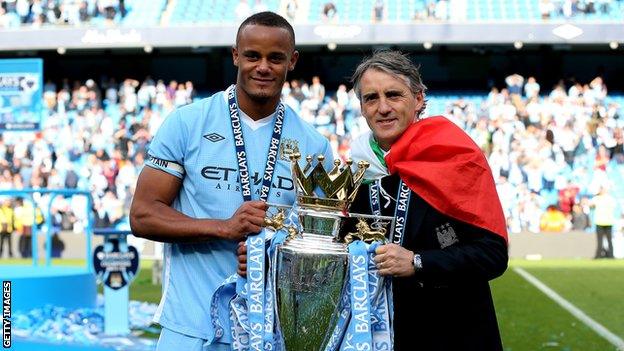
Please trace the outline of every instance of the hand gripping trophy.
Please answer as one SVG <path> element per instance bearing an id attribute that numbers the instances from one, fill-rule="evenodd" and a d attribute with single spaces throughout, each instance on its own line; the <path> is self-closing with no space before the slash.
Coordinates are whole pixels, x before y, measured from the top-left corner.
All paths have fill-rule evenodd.
<path id="1" fill-rule="evenodd" d="M 307 164 L 302 171 L 299 165 L 300 154 L 292 154 L 291 159 L 292 172 L 297 199 L 292 211 L 296 211 L 299 225 L 284 226 L 286 216 L 283 209 L 265 220 L 265 224 L 276 231 L 285 230 L 288 234 L 284 242 L 274 250 L 271 266 L 277 318 L 285 350 L 327 350 L 339 322 L 341 311 L 340 305 L 350 291 L 347 287 L 349 272 L 349 256 L 348 245 L 355 240 L 361 240 L 366 242 L 385 241 L 385 234 L 393 225 L 393 217 L 374 216 L 348 213 L 348 209 L 362 181 L 368 163 L 360 161 L 353 172 L 351 160 L 342 166 L 340 160 L 335 160 L 333 168 L 328 172 L 322 167 L 323 155 L 318 156 L 313 168 L 313 156 L 306 157 Z M 341 229 L 344 219 L 357 216 L 356 233 L 344 233 Z"/>

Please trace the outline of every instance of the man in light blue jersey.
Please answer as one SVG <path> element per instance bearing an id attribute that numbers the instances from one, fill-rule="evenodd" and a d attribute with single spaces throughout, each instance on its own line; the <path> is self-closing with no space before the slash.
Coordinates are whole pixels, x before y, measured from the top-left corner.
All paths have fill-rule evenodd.
<path id="1" fill-rule="evenodd" d="M 333 159 L 328 141 L 280 102 L 281 89 L 288 71 L 293 70 L 298 58 L 293 29 L 285 19 L 271 12 L 262 12 L 249 17 L 240 25 L 232 52 L 234 64 L 238 69 L 236 85 L 205 99 L 178 109 L 166 118 L 150 145 L 148 161 L 139 178 L 130 213 L 130 224 L 135 235 L 165 243 L 162 299 L 154 319 L 163 327 L 157 350 L 229 350 L 230 335 L 216 335 L 211 320 L 210 302 L 217 287 L 228 277 L 236 272 L 236 245 L 249 235 L 260 231 L 267 208 L 266 202 L 292 205 L 295 199 L 294 186 L 291 178 L 289 157 L 292 153 L 325 155 L 327 161 Z M 226 315 L 227 307 L 224 302 L 218 315 Z"/>

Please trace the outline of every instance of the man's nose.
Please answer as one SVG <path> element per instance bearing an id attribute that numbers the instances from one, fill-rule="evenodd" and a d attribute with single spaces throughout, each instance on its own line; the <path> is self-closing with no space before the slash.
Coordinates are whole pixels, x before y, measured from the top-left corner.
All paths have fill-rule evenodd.
<path id="1" fill-rule="evenodd" d="M 261 59 L 256 69 L 259 72 L 257 73 L 265 74 L 269 72 L 269 65 L 268 60 L 264 59 Z"/>
<path id="2" fill-rule="evenodd" d="M 379 109 L 378 109 L 380 114 L 385 115 L 391 112 L 392 109 L 386 98 L 381 97 L 379 104 Z"/>

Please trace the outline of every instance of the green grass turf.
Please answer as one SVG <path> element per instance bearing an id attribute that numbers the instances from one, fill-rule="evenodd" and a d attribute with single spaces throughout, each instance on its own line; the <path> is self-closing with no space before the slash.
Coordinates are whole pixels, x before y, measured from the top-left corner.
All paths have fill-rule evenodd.
<path id="1" fill-rule="evenodd" d="M 521 267 L 618 336 L 624 339 L 624 267 L 624 260 L 547 260 L 537 261 L 511 260 L 509 270 L 501 277 L 491 282 L 493 295 L 505 351 L 532 351 L 537 350 L 556 351 L 612 351 L 616 348 L 555 303 L 513 271 L 512 267 Z M 130 286 L 130 299 L 158 303 L 160 299 L 161 285 L 152 285 L 151 280 L 152 261 L 141 260 L 139 274 Z M 84 265 L 84 259 L 69 260 L 65 259 L 61 260 L 54 259 L 52 264 L 73 265 Z M 13 259 L 0 261 L 0 264 L 31 264 L 31 260 Z M 154 337 L 158 335 L 144 335 Z"/>
<path id="2" fill-rule="evenodd" d="M 539 265 L 523 263 L 523 268 L 584 312 L 593 319 L 607 328 L 613 333 L 624 339 L 624 260 L 571 260 L 569 261 L 547 261 Z"/>
<path id="3" fill-rule="evenodd" d="M 152 265 L 153 261 L 149 260 L 142 260 L 140 264 L 140 269 L 138 274 L 130 286 L 130 299 L 133 300 L 144 301 L 159 304 L 161 297 L 161 284 L 156 285 L 152 284 Z"/>
<path id="4" fill-rule="evenodd" d="M 533 275 L 608 329 L 620 337 L 624 337 L 621 330 L 623 301 L 621 292 L 623 287 L 624 261 L 565 260 L 529 261 L 514 261 L 510 262 L 510 269 L 500 278 L 491 283 L 500 328 L 505 350 L 510 351 L 526 350 L 597 351 L 617 350 L 616 348 L 555 303 L 513 271 L 512 267 L 521 267 Z"/>
<path id="5" fill-rule="evenodd" d="M 71 266 L 86 266 L 85 259 L 64 259 L 52 258 L 52 265 Z M 32 265 L 32 259 L 16 258 L 4 258 L 0 260 L 0 265 Z M 39 259 L 39 265 L 44 266 L 46 262 L 42 259 Z"/>

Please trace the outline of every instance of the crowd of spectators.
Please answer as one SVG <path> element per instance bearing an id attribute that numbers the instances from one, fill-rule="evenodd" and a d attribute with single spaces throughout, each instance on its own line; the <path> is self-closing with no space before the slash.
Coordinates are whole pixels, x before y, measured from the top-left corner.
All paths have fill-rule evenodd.
<path id="1" fill-rule="evenodd" d="M 599 14 L 607 15 L 612 11 L 614 2 L 613 0 L 539 0 L 538 6 L 542 19 L 547 19 L 561 17 L 570 19 L 569 18 L 581 17 L 586 15 Z"/>
<path id="2" fill-rule="evenodd" d="M 22 25 L 31 25 L 37 27 L 45 24 L 60 25 L 83 25 L 91 23 L 94 21 L 101 21 L 111 25 L 117 22 L 126 15 L 126 11 L 125 0 L 0 0 L 0 28 L 7 28 L 18 27 Z"/>
<path id="3" fill-rule="evenodd" d="M 424 3 L 424 6 L 416 9 L 414 16 L 414 20 L 438 20 L 445 21 L 449 19 L 451 14 L 451 10 L 449 0 L 429 0 Z"/>
<path id="4" fill-rule="evenodd" d="M 506 86 L 475 99 L 449 99 L 444 114 L 467 132 L 486 154 L 494 175 L 511 232 L 540 231 L 588 230 L 591 225 L 592 199 L 602 188 L 614 194 L 617 182 L 610 180 L 613 165 L 624 163 L 622 123 L 619 106 L 608 99 L 606 86 L 599 76 L 589 82 L 561 82 L 549 91 L 543 91 L 536 79 L 513 74 L 506 78 Z M 142 167 L 150 140 L 171 110 L 198 98 L 192 82 L 166 82 L 149 78 L 141 82 L 128 78 L 119 83 L 112 79 L 104 79 L 98 84 L 93 80 L 78 82 L 46 83 L 44 87 L 44 103 L 47 113 L 41 132 L 4 133 L 0 138 L 0 189 L 44 188 L 88 189 L 93 195 L 96 226 L 105 227 L 125 224 L 138 173 Z M 313 76 L 310 81 L 295 79 L 285 83 L 282 90 L 283 101 L 330 139 L 335 158 L 349 158 L 350 141 L 368 128 L 360 112 L 359 102 L 353 90 L 342 84 L 334 91 L 327 91 L 319 76 Z M 88 217 L 86 199 L 80 196 L 68 197 L 38 194 L 34 197 L 36 208 L 51 209 L 51 231 L 71 230 L 82 232 Z M 18 220 L 33 226 L 32 209 L 29 217 Z M 10 227 L 24 235 L 24 229 L 12 223 Z M 439 111 L 425 111 L 427 116 Z"/>
<path id="5" fill-rule="evenodd" d="M 616 164 L 624 164 L 624 121 L 621 117 L 622 106 L 608 98 L 606 86 L 600 76 L 588 82 L 561 81 L 549 91 L 543 91 L 535 78 L 512 74 L 506 78 L 505 85 L 501 89 L 494 87 L 487 96 L 469 100 L 460 97 L 449 101 L 445 111 L 427 111 L 427 114 L 442 112 L 468 133 L 487 155 L 504 206 L 509 228 L 513 232 L 529 231 L 536 232 L 544 231 L 591 230 L 594 210 L 593 198 L 603 187 L 608 193 L 617 194 L 617 182 L 613 178 L 618 170 L 609 169 L 611 160 Z M 304 81 L 293 80 L 284 84 L 282 98 L 305 119 L 329 138 L 336 157 L 348 158 L 351 139 L 368 128 L 360 114 L 359 102 L 353 91 L 341 84 L 335 92 L 327 92 L 319 77 L 314 76 L 311 85 Z"/>
<path id="6" fill-rule="evenodd" d="M 534 77 L 525 78 L 517 74 L 513 74 L 506 78 L 506 86 L 500 90 L 494 87 L 485 99 L 471 103 L 460 99 L 452 103 L 446 114 L 456 123 L 466 130 L 487 155 L 495 177 L 508 222 L 509 229 L 513 232 L 527 231 L 538 232 L 542 230 L 562 231 L 570 229 L 588 230 L 592 224 L 588 222 L 593 208 L 592 198 L 603 188 L 614 195 L 620 190 L 618 182 L 613 178 L 618 176 L 620 168 L 610 169 L 610 164 L 622 164 L 624 160 L 622 129 L 624 124 L 620 114 L 622 107 L 607 98 L 607 88 L 601 77 L 597 77 L 589 82 L 561 81 L 549 91 L 544 91 Z"/>
<path id="7" fill-rule="evenodd" d="M 25 25 L 40 26 L 45 24 L 77 26 L 99 24 L 116 25 L 126 16 L 128 9 L 125 0 L 0 0 L 0 28 L 10 28 Z M 299 13 L 302 8 L 310 8 L 309 11 L 320 11 L 320 21 L 326 23 L 340 23 L 342 18 L 349 18 L 345 14 L 348 9 L 342 8 L 334 1 L 321 2 L 321 8 L 315 9 L 310 7 L 311 3 L 305 4 L 305 0 L 288 0 L 282 8 L 270 8 L 264 0 L 239 0 L 234 9 L 236 19 L 240 21 L 253 13 L 269 10 L 282 11 L 286 18 L 294 22 L 307 20 L 309 14 Z M 621 0 L 538 0 L 537 6 L 542 18 L 546 20 L 554 18 L 580 18 L 590 15 L 618 16 L 616 9 L 620 6 L 616 2 Z M 410 17 L 417 21 L 448 20 L 452 17 L 463 18 L 457 11 L 466 11 L 466 6 L 453 6 L 450 0 L 423 0 L 404 5 L 395 11 L 410 11 Z M 384 0 L 375 0 L 366 5 L 356 1 L 349 6 L 368 6 L 371 8 L 362 8 L 355 12 L 370 11 L 373 23 L 386 22 L 389 6 L 399 6 Z M 348 2 L 340 2 L 344 6 Z"/>
<path id="8" fill-rule="evenodd" d="M 174 108 L 191 102 L 196 95 L 192 82 L 180 83 L 173 81 L 167 83 L 148 78 L 141 82 L 127 78 L 119 84 L 113 80 L 105 80 L 98 85 L 92 80 L 71 83 L 66 81 L 58 86 L 51 82 L 46 83 L 44 89 L 44 102 L 47 112 L 42 131 L 34 133 L 26 132 L 4 133 L 0 138 L 0 189 L 46 188 L 53 189 L 89 189 L 94 200 L 93 208 L 88 210 L 95 212 L 95 227 L 107 227 L 125 224 L 137 177 L 143 165 L 148 143 L 164 119 Z M 85 196 L 54 196 L 43 194 L 34 194 L 36 208 L 44 210 L 51 208 L 51 227 L 46 223 L 37 223 L 46 231 L 73 230 L 81 233 L 87 223 L 88 208 Z M 23 211 L 31 215 L 16 216 L 12 219 L 18 223 L 26 221 L 32 222 L 32 211 Z M 12 226 L 20 236 L 26 233 L 20 225 Z"/>
<path id="9" fill-rule="evenodd" d="M 401 11 L 413 11 L 412 16 L 415 21 L 432 20 L 448 20 L 450 17 L 450 7 L 449 0 L 428 0 L 416 2 L 413 9 L 407 4 L 406 8 L 402 8 Z M 321 21 L 325 23 L 339 23 L 342 13 L 347 9 L 341 9 L 332 1 L 328 1 L 323 4 L 321 11 Z M 381 23 L 387 21 L 388 11 L 388 5 L 386 0 L 375 0 L 370 4 L 371 18 L 373 23 Z M 364 8 L 359 11 L 367 11 L 370 9 Z"/>

